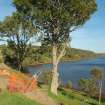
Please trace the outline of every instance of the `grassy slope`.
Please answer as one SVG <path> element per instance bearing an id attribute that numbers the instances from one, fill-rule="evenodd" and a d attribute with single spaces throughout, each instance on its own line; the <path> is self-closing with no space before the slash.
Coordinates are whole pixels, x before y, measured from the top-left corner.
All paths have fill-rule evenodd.
<path id="1" fill-rule="evenodd" d="M 0 95 L 0 105 L 40 105 L 40 104 L 34 101 L 27 98 L 26 97 L 16 93 L 12 94 L 8 93 L 10 92 L 4 91 L 6 92 L 1 92 Z"/>
<path id="2" fill-rule="evenodd" d="M 50 98 L 51 97 L 59 103 L 63 103 L 65 105 L 98 105 L 98 101 L 94 99 L 84 96 L 79 93 L 78 93 L 70 90 L 65 92 L 63 91 L 64 92 L 59 92 L 59 95 L 58 96 L 52 95 L 54 94 L 49 93 Z M 101 103 L 101 105 L 105 105 L 105 101 Z"/>
<path id="3" fill-rule="evenodd" d="M 63 105 L 98 105 L 98 101 L 96 100 L 82 95 L 82 93 L 78 92 L 73 91 L 75 90 L 65 90 L 59 91 L 59 92 L 58 96 L 56 96 L 49 92 L 47 87 L 44 88 L 42 88 L 47 90 L 43 90 L 49 93 L 47 94 L 54 100 L 58 103 L 63 103 Z M 18 93 L 12 93 L 12 94 L 6 91 L 2 92 L 0 94 L 0 105 L 40 105 L 40 104 L 34 101 L 29 99 L 22 95 Z M 105 101 L 101 103 L 101 105 L 105 105 Z"/>
<path id="4" fill-rule="evenodd" d="M 35 101 L 31 100 L 23 95 L 18 93 L 11 93 L 6 90 L 2 88 L 0 92 L 0 105 L 42 105 L 36 102 L 38 100 Z M 15 74 L 22 78 L 23 79 L 27 80 L 29 78 L 24 74 L 22 73 L 12 69 L 9 67 L 3 64 L 0 64 L 0 71 L 3 67 L 6 71 L 7 69 L 10 73 Z"/>
<path id="5" fill-rule="evenodd" d="M 49 90 L 48 88 L 49 87 L 44 86 L 41 88 L 45 89 L 48 89 L 44 91 L 48 91 L 48 93 L 49 96 L 58 103 L 63 103 L 63 105 L 98 105 L 98 101 L 96 99 L 90 98 L 86 96 L 83 95 L 84 93 L 69 89 L 70 90 L 64 89 L 62 89 L 62 90 L 58 92 L 58 96 L 56 96 L 49 91 L 48 90 Z M 105 105 L 105 99 L 101 104 L 101 105 Z"/>

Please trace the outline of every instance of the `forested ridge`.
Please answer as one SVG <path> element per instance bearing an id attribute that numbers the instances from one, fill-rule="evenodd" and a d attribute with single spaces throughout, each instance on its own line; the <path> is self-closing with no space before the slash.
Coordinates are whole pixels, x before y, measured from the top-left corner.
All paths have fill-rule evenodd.
<path id="1" fill-rule="evenodd" d="M 52 57 L 51 59 L 52 54 L 51 51 L 51 47 L 41 46 L 31 46 L 31 50 L 28 52 L 27 56 L 23 62 L 24 67 L 25 66 L 30 65 L 34 65 L 44 63 L 51 63 L 52 61 Z M 101 53 L 96 53 L 91 51 L 79 49 L 73 48 L 68 48 L 70 47 L 66 48 L 66 52 L 64 56 L 62 57 L 61 61 L 71 61 L 76 60 L 74 61 L 78 60 L 89 59 L 97 57 L 100 57 L 105 55 L 103 52 L 103 54 Z M 13 50 L 9 49 L 9 47 L 5 45 L 1 45 L 0 48 L 0 62 L 3 62 L 11 65 L 11 63 L 12 65 L 15 59 Z"/>

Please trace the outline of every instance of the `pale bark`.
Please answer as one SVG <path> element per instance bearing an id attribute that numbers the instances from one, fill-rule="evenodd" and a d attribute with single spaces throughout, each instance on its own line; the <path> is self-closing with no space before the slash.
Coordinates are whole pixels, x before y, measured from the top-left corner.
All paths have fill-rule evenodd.
<path id="1" fill-rule="evenodd" d="M 102 89 L 102 79 L 99 84 L 99 105 L 101 105 L 101 101 Z"/>
<path id="2" fill-rule="evenodd" d="M 58 81 L 58 75 L 59 77 L 57 69 L 58 68 L 57 59 L 57 49 L 56 45 L 53 45 L 53 52 L 52 50 L 53 56 L 53 69 L 52 73 L 53 71 L 52 79 L 51 88 L 51 92 L 57 95 Z"/>
<path id="3" fill-rule="evenodd" d="M 53 55 L 53 69 L 52 73 L 53 71 L 52 79 L 51 88 L 51 92 L 56 95 L 57 95 L 57 91 L 59 84 L 58 78 L 59 80 L 58 66 L 60 60 L 64 54 L 65 50 L 65 47 L 62 49 L 58 57 L 57 56 L 57 46 L 55 45 L 53 45 L 53 51 L 52 49 Z"/>
<path id="4" fill-rule="evenodd" d="M 59 62 L 63 55 L 64 55 L 66 46 L 64 45 L 63 49 L 62 49 L 60 54 L 57 59 L 57 63 L 59 63 Z"/>

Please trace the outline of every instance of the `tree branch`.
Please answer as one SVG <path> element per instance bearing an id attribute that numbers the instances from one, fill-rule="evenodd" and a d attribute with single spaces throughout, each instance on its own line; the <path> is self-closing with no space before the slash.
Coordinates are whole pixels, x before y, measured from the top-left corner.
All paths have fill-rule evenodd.
<path id="1" fill-rule="evenodd" d="M 73 28 L 68 31 L 71 32 L 72 32 L 79 28 L 81 26 L 75 26 L 77 27 L 73 27 Z"/>
<path id="2" fill-rule="evenodd" d="M 64 44 L 64 46 L 61 51 L 57 59 L 57 65 L 59 63 L 60 59 L 61 59 L 65 52 L 66 44 Z"/>

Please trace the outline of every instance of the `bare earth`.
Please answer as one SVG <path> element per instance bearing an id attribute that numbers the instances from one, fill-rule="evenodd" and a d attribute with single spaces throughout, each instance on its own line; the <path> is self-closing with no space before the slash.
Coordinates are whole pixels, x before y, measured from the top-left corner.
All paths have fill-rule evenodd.
<path id="1" fill-rule="evenodd" d="M 49 97 L 47 93 L 39 89 L 38 88 L 35 92 L 25 93 L 25 94 L 28 98 L 36 100 L 43 105 L 59 105 L 55 102 L 53 101 L 55 100 L 53 100 Z"/>

